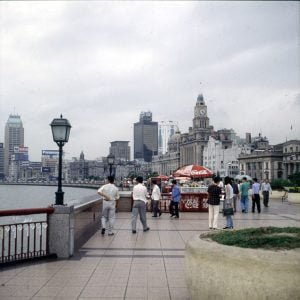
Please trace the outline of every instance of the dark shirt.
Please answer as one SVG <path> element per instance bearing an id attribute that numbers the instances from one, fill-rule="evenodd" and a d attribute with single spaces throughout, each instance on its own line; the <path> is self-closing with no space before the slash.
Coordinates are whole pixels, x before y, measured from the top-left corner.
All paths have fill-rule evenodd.
<path id="1" fill-rule="evenodd" d="M 207 203 L 211 205 L 219 205 L 220 203 L 220 199 L 221 193 L 222 191 L 220 187 L 214 184 L 213 184 L 209 186 L 207 191 L 208 193 L 208 199 Z"/>
<path id="2" fill-rule="evenodd" d="M 237 184 L 233 182 L 231 185 L 233 189 L 233 194 L 237 194 L 235 195 L 239 194 L 238 184 L 237 186 Z"/>

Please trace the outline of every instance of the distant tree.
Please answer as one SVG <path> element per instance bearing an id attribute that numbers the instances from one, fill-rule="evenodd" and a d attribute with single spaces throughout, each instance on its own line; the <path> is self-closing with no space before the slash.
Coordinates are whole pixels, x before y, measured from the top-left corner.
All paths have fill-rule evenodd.
<path id="1" fill-rule="evenodd" d="M 289 180 L 283 179 L 274 179 L 273 181 L 272 179 L 271 185 L 273 189 L 283 189 L 283 187 L 287 187 L 291 185 L 291 182 Z"/>
<path id="2" fill-rule="evenodd" d="M 289 179 L 293 186 L 298 186 L 299 188 L 300 184 L 300 172 L 295 173 L 288 176 L 288 180 Z"/>

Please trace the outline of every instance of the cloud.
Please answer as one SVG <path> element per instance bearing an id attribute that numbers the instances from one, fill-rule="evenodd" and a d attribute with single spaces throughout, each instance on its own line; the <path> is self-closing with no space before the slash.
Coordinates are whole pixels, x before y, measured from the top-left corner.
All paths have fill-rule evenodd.
<path id="1" fill-rule="evenodd" d="M 194 107 L 198 94 L 202 92 L 206 101 L 211 124 L 217 129 L 232 128 L 242 136 L 249 131 L 255 134 L 262 130 L 274 143 L 284 141 L 290 132 L 290 125 L 282 120 L 291 120 L 295 124 L 294 137 L 299 137 L 299 84 L 300 80 L 299 33 L 299 2 L 192 2 L 181 1 L 171 2 L 152 1 L 146 2 L 104 2 L 100 1 L 70 2 L 55 1 L 41 2 L 0 2 L 0 123 L 3 127 L 0 131 L 0 141 L 4 139 L 4 127 L 9 114 L 15 112 L 21 115 L 25 129 L 25 144 L 29 147 L 31 159 L 39 160 L 42 149 L 57 147 L 52 141 L 49 123 L 62 113 L 72 124 L 70 140 L 66 147 L 69 156 L 78 156 L 83 149 L 87 159 L 108 155 L 109 143 L 114 140 L 130 140 L 132 149 L 133 123 L 138 121 L 140 112 L 150 110 L 155 121 L 166 120 L 178 121 L 181 132 L 187 132 L 192 123 Z"/>

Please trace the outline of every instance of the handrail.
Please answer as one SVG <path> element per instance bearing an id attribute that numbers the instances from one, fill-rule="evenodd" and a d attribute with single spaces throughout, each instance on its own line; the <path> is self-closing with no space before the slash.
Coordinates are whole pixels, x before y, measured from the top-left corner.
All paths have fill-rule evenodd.
<path id="1" fill-rule="evenodd" d="M 46 208 L 26 208 L 22 209 L 4 210 L 0 210 L 0 217 L 5 216 L 23 215 L 38 214 L 51 214 L 54 212 L 54 208 L 52 207 L 48 207 Z"/>
<path id="2" fill-rule="evenodd" d="M 20 222 L 16 222 L 12 219 L 9 219 L 10 223 L 0 225 L 0 265 L 9 263 L 13 263 L 17 261 L 22 261 L 30 259 L 40 258 L 49 256 L 49 237 L 48 218 L 54 211 L 54 207 L 49 207 L 45 208 L 34 208 L 24 209 L 4 210 L 0 210 L 0 217 L 20 216 L 29 215 L 46 214 L 46 220 L 38 220 L 34 218 L 28 221 Z"/>

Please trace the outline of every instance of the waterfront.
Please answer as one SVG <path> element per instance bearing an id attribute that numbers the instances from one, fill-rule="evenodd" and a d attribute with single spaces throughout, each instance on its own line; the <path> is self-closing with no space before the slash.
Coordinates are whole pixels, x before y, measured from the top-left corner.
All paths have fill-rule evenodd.
<path id="1" fill-rule="evenodd" d="M 23 208 L 46 207 L 55 203 L 55 193 L 57 190 L 57 186 L 49 186 L 7 185 L 0 185 L 0 210 L 13 209 Z M 95 198 L 97 191 L 96 189 L 65 187 L 63 187 L 64 195 L 64 202 L 70 204 L 74 204 L 81 203 L 87 201 L 92 198 Z"/>

